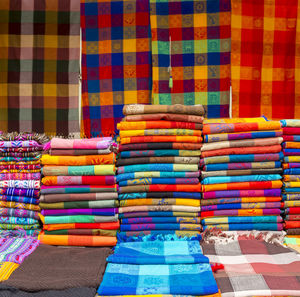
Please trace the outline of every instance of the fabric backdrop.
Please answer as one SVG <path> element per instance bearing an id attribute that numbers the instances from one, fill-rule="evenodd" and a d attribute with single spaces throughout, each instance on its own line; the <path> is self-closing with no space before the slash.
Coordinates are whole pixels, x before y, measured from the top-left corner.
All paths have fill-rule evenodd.
<path id="1" fill-rule="evenodd" d="M 300 1 L 296 0 L 232 0 L 232 34 L 231 65 L 232 81 L 232 117 L 253 117 L 263 115 L 272 119 L 300 118 L 300 18 Z"/>
<path id="2" fill-rule="evenodd" d="M 122 110 L 124 104 L 132 104 L 136 103 L 145 104 L 150 103 L 151 93 L 151 68 L 149 0 L 114 0 L 108 1 L 98 0 L 81 0 L 82 53 L 82 102 L 83 114 L 82 135 L 89 137 L 95 137 L 100 135 L 109 136 L 113 135 L 116 130 L 116 126 L 123 116 Z"/>
<path id="3" fill-rule="evenodd" d="M 79 78 L 80 36 L 80 0 L 41 0 L 37 1 L 29 0 L 1 0 L 0 6 L 0 130 L 7 131 L 32 131 L 54 135 L 68 136 L 70 133 L 79 132 L 78 87 Z"/>

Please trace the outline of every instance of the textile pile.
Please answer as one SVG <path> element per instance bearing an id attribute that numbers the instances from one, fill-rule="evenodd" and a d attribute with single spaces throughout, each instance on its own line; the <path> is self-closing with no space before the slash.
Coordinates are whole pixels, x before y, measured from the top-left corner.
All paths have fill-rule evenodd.
<path id="1" fill-rule="evenodd" d="M 202 184 L 201 216 L 205 231 L 216 227 L 225 230 L 283 230 L 281 212 L 281 189 L 282 185 L 281 176 L 282 171 L 281 162 L 283 155 L 281 151 L 282 135 L 281 123 L 276 121 L 267 121 L 263 118 L 253 119 L 208 120 L 204 123 L 203 130 L 204 143 L 201 149 Z"/>
<path id="2" fill-rule="evenodd" d="M 101 284 L 98 290 L 99 296 L 112 295 L 117 295 L 121 296 L 132 295 L 147 295 L 168 294 L 166 295 L 200 296 L 207 295 L 216 297 L 220 295 L 212 271 L 208 258 L 204 256 L 198 240 L 170 240 L 164 239 L 162 241 L 155 239 L 152 241 L 126 242 L 118 242 L 116 247 L 114 253 L 107 258 L 108 264 Z"/>
<path id="3" fill-rule="evenodd" d="M 203 116 L 205 112 L 203 106 L 199 105 L 192 106 L 174 105 L 126 105 L 123 110 L 125 117 L 118 126 L 120 133 L 119 157 L 117 161 L 118 171 L 117 180 L 119 187 L 119 198 L 120 202 L 119 215 L 121 222 L 120 230 L 122 235 L 168 234 L 193 235 L 197 234 L 201 231 L 199 214 L 200 208 L 200 195 L 201 186 L 199 182 L 199 171 L 200 151 L 202 139 L 201 135 Z"/>
<path id="4" fill-rule="evenodd" d="M 37 236 L 40 230 L 39 219 L 39 215 L 40 209 L 39 205 L 41 166 L 40 161 L 43 145 L 48 139 L 45 135 L 21 133 L 22 134 L 12 133 L 0 134 L 0 224 L 0 230 L 24 229 L 27 235 Z"/>
<path id="5" fill-rule="evenodd" d="M 284 209 L 285 217 L 284 227 L 288 235 L 300 237 L 300 120 L 288 120 L 281 120 L 283 128 L 283 137 L 284 141 L 282 145 L 283 147 L 284 160 L 283 165 L 283 192 L 282 197 L 284 205 Z"/>
<path id="6" fill-rule="evenodd" d="M 110 137 L 105 138 L 83 139 L 65 139 L 53 138 L 48 146 L 49 154 L 42 157 L 43 171 L 41 203 L 43 225 L 43 231 L 40 236 L 40 240 L 45 244 L 60 245 L 91 246 L 112 246 L 116 244 L 116 232 L 119 227 L 118 216 L 118 200 L 117 189 L 115 179 L 115 153 L 112 151 L 115 145 Z"/>

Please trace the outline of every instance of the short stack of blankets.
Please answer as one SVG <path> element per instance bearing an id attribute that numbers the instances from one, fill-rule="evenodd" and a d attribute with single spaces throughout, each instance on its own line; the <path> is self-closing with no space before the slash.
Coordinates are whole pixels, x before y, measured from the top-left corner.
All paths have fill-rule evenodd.
<path id="1" fill-rule="evenodd" d="M 219 227 L 224 230 L 283 230 L 281 211 L 281 189 L 282 185 L 281 176 L 282 171 L 281 162 L 283 155 L 281 151 L 282 135 L 281 123 L 277 121 L 266 121 L 263 117 L 255 122 L 250 122 L 256 119 L 245 119 L 219 120 L 218 124 L 210 120 L 203 127 L 203 134 L 204 142 L 201 149 L 202 183 L 201 217 L 204 230 Z"/>
<path id="2" fill-rule="evenodd" d="M 45 135 L 23 133 L 19 134 L 15 133 L 0 134 L 0 224 L 0 230 L 4 230 L 23 229 L 25 234 L 32 236 L 37 236 L 40 230 L 39 217 L 40 208 L 39 203 L 40 188 L 41 168 L 40 160 L 43 147 L 43 143 L 49 140 Z"/>
<path id="3" fill-rule="evenodd" d="M 42 217 L 44 224 L 43 231 L 40 236 L 41 241 L 46 244 L 59 245 L 92 246 L 112 246 L 116 244 L 116 233 L 119 227 L 118 214 L 118 198 L 115 177 L 115 156 L 113 149 L 115 145 L 111 140 L 113 139 L 109 138 L 79 139 L 65 139 L 53 138 L 47 148 L 50 154 L 42 156 L 43 174 L 41 193 L 41 201 Z"/>
<path id="4" fill-rule="evenodd" d="M 282 197 L 284 202 L 285 212 L 285 228 L 288 235 L 300 235 L 300 120 L 282 120 L 283 132 L 283 140 L 284 138 L 283 147 L 284 160 L 283 167 L 283 178 L 284 184 Z"/>
<path id="5" fill-rule="evenodd" d="M 201 185 L 199 181 L 199 171 L 200 151 L 202 139 L 201 135 L 203 116 L 205 112 L 203 106 L 163 105 L 126 105 L 123 110 L 125 117 L 119 125 L 120 135 L 119 157 L 117 161 L 118 171 L 117 180 L 119 187 L 119 198 L 120 202 L 119 215 L 121 221 L 120 230 L 122 235 L 169 234 L 192 235 L 198 234 L 201 230 L 199 213 L 200 209 Z"/>

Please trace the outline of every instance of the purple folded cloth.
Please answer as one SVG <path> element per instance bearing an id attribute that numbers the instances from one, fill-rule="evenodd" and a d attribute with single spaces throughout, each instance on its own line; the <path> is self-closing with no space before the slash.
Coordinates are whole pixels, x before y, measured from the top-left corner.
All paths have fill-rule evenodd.
<path id="1" fill-rule="evenodd" d="M 46 209 L 41 211 L 42 215 L 45 216 L 57 216 L 76 215 L 89 215 L 108 216 L 113 216 L 118 213 L 118 208 L 105 208 L 101 209 Z"/>
<path id="2" fill-rule="evenodd" d="M 258 190 L 237 190 L 213 191 L 202 193 L 202 197 L 203 199 L 224 198 L 247 197 L 280 197 L 281 195 L 281 189 L 260 189 Z"/>

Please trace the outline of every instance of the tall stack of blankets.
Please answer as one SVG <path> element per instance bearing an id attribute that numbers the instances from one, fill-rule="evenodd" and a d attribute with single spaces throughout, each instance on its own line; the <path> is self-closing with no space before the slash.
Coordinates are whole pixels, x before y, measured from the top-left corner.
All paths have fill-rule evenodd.
<path id="1" fill-rule="evenodd" d="M 300 120 L 287 120 L 289 119 L 281 121 L 283 128 L 283 140 L 284 138 L 283 147 L 284 160 L 283 167 L 283 178 L 284 184 L 282 197 L 283 197 L 285 212 L 285 228 L 288 235 L 300 235 Z"/>
<path id="2" fill-rule="evenodd" d="M 199 181 L 199 171 L 200 151 L 202 139 L 201 135 L 203 116 L 205 111 L 202 105 L 191 106 L 175 105 L 170 106 L 164 105 L 126 105 L 123 110 L 125 117 L 118 126 L 120 133 L 119 157 L 117 161 L 118 171 L 117 180 L 119 187 L 119 198 L 120 202 L 119 215 L 121 221 L 120 230 L 122 235 L 168 234 L 193 235 L 200 233 L 200 220 L 199 213 L 200 209 L 201 185 Z"/>
<path id="3" fill-rule="evenodd" d="M 115 153 L 112 151 L 115 145 L 110 137 L 106 138 L 81 139 L 65 139 L 53 138 L 47 148 L 50 154 L 42 156 L 43 174 L 40 204 L 42 211 L 42 219 L 44 223 L 43 231 L 40 236 L 41 241 L 46 244 L 59 245 L 90 246 L 112 246 L 116 244 L 116 232 L 119 227 L 118 214 L 118 198 L 115 177 Z"/>
<path id="4" fill-rule="evenodd" d="M 25 230 L 27 235 L 33 236 L 37 236 L 40 230 L 39 217 L 40 208 L 39 203 L 40 188 L 41 168 L 40 160 L 43 147 L 43 143 L 49 140 L 45 135 L 23 133 L 19 134 L 15 133 L 0 134 L 0 224 L 0 230 L 6 230 L 21 229 Z"/>
<path id="5" fill-rule="evenodd" d="M 281 211 L 281 189 L 282 185 L 281 176 L 282 171 L 281 162 L 283 155 L 281 151 L 282 135 L 281 123 L 277 121 L 267 121 L 262 118 L 253 122 L 249 119 L 241 119 L 225 120 L 215 123 L 205 123 L 203 127 L 203 134 L 204 142 L 201 149 L 202 183 L 201 217 L 204 229 L 220 228 L 224 230 L 283 230 Z"/>

